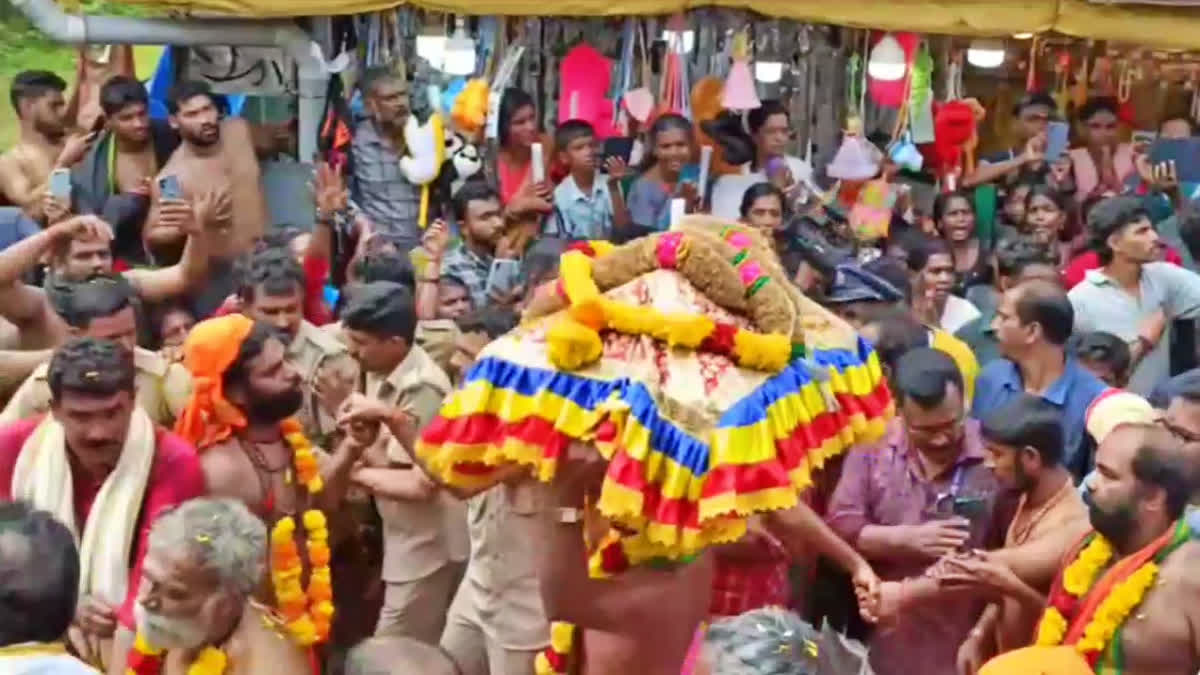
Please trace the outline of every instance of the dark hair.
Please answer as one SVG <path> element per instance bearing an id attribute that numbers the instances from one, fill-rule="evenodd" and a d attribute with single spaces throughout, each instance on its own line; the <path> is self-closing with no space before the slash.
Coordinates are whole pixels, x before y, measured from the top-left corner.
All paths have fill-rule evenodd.
<path id="1" fill-rule="evenodd" d="M 895 307 L 889 307 L 869 322 L 877 328 L 878 337 L 873 346 L 881 361 L 894 375 L 899 358 L 911 350 L 929 346 L 930 337 L 928 329 L 919 322 L 906 310 Z"/>
<path id="2" fill-rule="evenodd" d="M 536 106 L 534 98 L 523 90 L 509 86 L 503 92 L 498 111 L 498 140 L 501 147 L 506 146 L 509 139 L 509 129 L 512 119 L 521 108 L 528 107 L 534 108 L 536 115 Z"/>
<path id="3" fill-rule="evenodd" d="M 578 119 L 570 119 L 559 124 L 555 130 L 554 139 L 555 148 L 561 151 L 565 151 L 571 142 L 583 138 L 595 138 L 596 134 L 593 125 L 584 120 Z"/>
<path id="4" fill-rule="evenodd" d="M 91 338 L 77 338 L 68 341 L 56 350 L 48 366 L 47 379 L 53 401 L 61 401 L 64 393 L 68 391 L 93 396 L 109 396 L 123 391 L 134 392 L 135 369 L 132 353 L 114 341 Z"/>
<path id="5" fill-rule="evenodd" d="M 538 238 L 524 254 L 521 261 L 521 277 L 527 284 L 538 282 L 552 275 L 557 276 L 561 257 L 567 248 L 568 242 L 564 239 L 552 237 Z"/>
<path id="6" fill-rule="evenodd" d="M 1052 114 L 1057 109 L 1057 104 L 1051 96 L 1044 92 L 1039 91 L 1028 94 L 1025 96 L 1014 105 L 1012 111 L 1013 117 L 1019 117 L 1024 110 L 1029 107 L 1040 106 L 1048 108 Z"/>
<path id="7" fill-rule="evenodd" d="M 358 286 L 350 297 L 343 310 L 342 319 L 344 326 L 352 330 L 361 331 L 380 337 L 401 337 L 412 346 L 417 322 L 412 293 L 406 287 L 390 282 L 374 282 Z"/>
<path id="8" fill-rule="evenodd" d="M 135 306 L 136 292 L 130 283 L 122 277 L 104 275 L 84 281 L 70 283 L 63 286 L 62 292 L 55 295 L 55 309 L 67 325 L 78 330 L 86 330 L 94 319 L 111 317 L 124 310 Z"/>
<path id="9" fill-rule="evenodd" d="M 951 201 L 955 199 L 961 199 L 965 201 L 973 214 L 975 210 L 973 198 L 968 192 L 961 190 L 956 191 L 941 193 L 935 198 L 932 207 L 932 213 L 934 221 L 940 224 Z"/>
<path id="10" fill-rule="evenodd" d="M 1057 261 L 1052 251 L 1048 247 L 1043 246 L 1024 236 L 1004 238 L 997 243 L 994 254 L 996 262 L 997 272 L 1001 277 L 1012 278 L 1021 275 L 1027 267 L 1040 264 L 1057 268 Z"/>
<path id="11" fill-rule="evenodd" d="M 223 384 L 227 389 L 234 384 L 246 384 L 248 381 L 250 362 L 260 355 L 271 340 L 281 340 L 279 331 L 269 324 L 256 321 L 250 332 L 240 346 L 237 356 L 223 375 Z"/>
<path id="12" fill-rule="evenodd" d="M 685 131 L 690 140 L 694 140 L 694 128 L 690 120 L 683 116 L 675 113 L 666 113 L 659 116 L 650 127 L 646 136 L 647 140 L 645 156 L 639 169 L 642 173 L 653 167 L 658 160 L 653 151 L 656 145 L 658 135 L 673 130 Z"/>
<path id="13" fill-rule="evenodd" d="M 452 198 L 452 205 L 454 216 L 461 226 L 465 226 L 469 203 L 475 201 L 495 200 L 500 203 L 500 197 L 495 188 L 482 179 L 467 180 L 454 194 Z"/>
<path id="14" fill-rule="evenodd" d="M 1151 426 L 1144 429 L 1131 466 L 1134 477 L 1140 482 L 1164 489 L 1169 517 L 1174 520 L 1182 516 L 1192 496 L 1196 475 L 1182 442 L 1171 432 L 1161 427 Z"/>
<path id="15" fill-rule="evenodd" d="M 1107 96 L 1091 97 L 1081 106 L 1077 112 L 1077 119 L 1082 122 L 1086 122 L 1101 112 L 1107 112 L 1115 116 L 1119 115 L 1119 103 L 1115 97 Z"/>
<path id="16" fill-rule="evenodd" d="M 222 109 L 221 104 L 206 81 L 182 80 L 175 84 L 169 91 L 166 103 L 169 113 L 173 115 L 178 113 L 180 105 L 198 96 L 206 96 L 218 110 Z"/>
<path id="17" fill-rule="evenodd" d="M 786 202 L 783 192 L 776 186 L 768 182 L 759 182 L 747 188 L 743 194 L 740 207 L 740 213 L 743 218 L 747 217 L 754 204 L 759 198 L 771 196 L 776 197 L 779 201 L 782 210 L 785 206 Z"/>
<path id="18" fill-rule="evenodd" d="M 783 115 L 788 118 L 790 124 L 790 114 L 788 110 L 779 100 L 773 99 L 761 101 L 760 107 L 752 110 L 747 114 L 747 126 L 748 130 L 751 135 L 756 135 L 772 116 L 779 115 Z"/>
<path id="19" fill-rule="evenodd" d="M 1188 203 L 1178 214 L 1178 223 L 1181 239 L 1193 258 L 1200 258 L 1200 210 Z"/>
<path id="20" fill-rule="evenodd" d="M 374 66 L 366 69 L 363 73 L 358 86 L 363 95 L 367 97 L 374 95 L 374 89 L 383 82 L 400 81 L 404 80 L 391 66 Z"/>
<path id="21" fill-rule="evenodd" d="M 1057 465 L 1062 461 L 1064 440 L 1060 411 L 1039 396 L 1021 392 L 1013 399 L 993 410 L 982 420 L 981 429 L 982 435 L 988 440 L 1017 448 L 1031 447 L 1037 451 L 1043 464 L 1047 466 Z"/>
<path id="22" fill-rule="evenodd" d="M 369 283 L 379 281 L 388 281 L 402 285 L 410 289 L 415 289 L 415 273 L 410 257 L 406 254 L 389 251 L 380 251 L 365 254 L 356 260 L 354 266 L 354 272 L 360 283 Z"/>
<path id="23" fill-rule="evenodd" d="M 923 271 L 933 256 L 939 254 L 951 255 L 950 247 L 943 239 L 931 237 L 923 233 L 913 237 L 911 241 L 911 247 L 907 249 L 908 256 L 906 262 L 910 272 L 918 272 Z"/>
<path id="24" fill-rule="evenodd" d="M 891 256 L 880 256 L 863 265 L 863 269 L 885 280 L 903 294 L 906 303 L 911 300 L 912 290 L 910 278 L 903 263 Z"/>
<path id="25" fill-rule="evenodd" d="M 963 376 L 954 361 L 943 352 L 927 347 L 920 347 L 907 351 L 897 360 L 893 375 L 896 396 L 898 403 L 910 398 L 919 406 L 926 409 L 932 408 L 945 401 L 947 385 L 952 385 L 961 397 L 963 390 Z"/>
<path id="26" fill-rule="evenodd" d="M 194 321 L 196 317 L 192 309 L 178 299 L 172 299 L 154 305 L 148 308 L 147 316 L 150 330 L 151 343 L 153 350 L 162 349 L 164 337 L 162 330 L 163 323 L 169 314 L 180 312 L 185 313 Z"/>
<path id="27" fill-rule="evenodd" d="M 115 75 L 107 80 L 100 89 L 99 96 L 99 103 L 105 115 L 111 117 L 119 113 L 129 105 L 148 105 L 148 94 L 143 84 L 135 78 L 123 75 Z"/>
<path id="28" fill-rule="evenodd" d="M 439 286 L 443 285 L 458 287 L 467 290 L 469 295 L 470 288 L 466 282 L 457 276 L 450 274 L 443 274 L 438 279 Z"/>
<path id="29" fill-rule="evenodd" d="M 518 323 L 518 316 L 510 309 L 496 305 L 490 305 L 474 310 L 455 320 L 460 333 L 472 333 L 481 332 L 485 334 L 491 339 L 496 339 L 514 329 Z"/>
<path id="30" fill-rule="evenodd" d="M 1019 285 L 1015 306 L 1016 316 L 1023 324 L 1039 323 L 1046 341 L 1057 346 L 1065 345 L 1071 334 L 1074 323 L 1074 310 L 1066 292 L 1056 284 L 1041 280 L 1034 280 Z"/>
<path id="31" fill-rule="evenodd" d="M 284 296 L 298 291 L 303 297 L 305 283 L 305 276 L 302 268 L 289 251 L 275 248 L 253 253 L 242 277 L 238 292 L 239 297 L 246 302 L 253 302 L 260 286 L 267 296 L 277 297 Z"/>
<path id="32" fill-rule="evenodd" d="M 1069 215 L 1071 206 L 1071 199 L 1069 195 L 1044 183 L 1034 183 L 1030 186 L 1025 198 L 1025 205 L 1027 214 L 1033 198 L 1040 196 L 1049 199 L 1061 211 Z"/>
<path id="33" fill-rule="evenodd" d="M 1093 207 L 1087 217 L 1087 224 L 1090 247 L 1097 252 L 1102 264 L 1106 265 L 1113 260 L 1113 252 L 1107 243 L 1109 238 L 1124 228 L 1141 220 L 1150 218 L 1140 198 L 1133 196 L 1118 196 L 1102 200 Z"/>
<path id="34" fill-rule="evenodd" d="M 1117 374 L 1127 373 L 1132 361 L 1129 345 L 1125 341 L 1110 333 L 1101 331 L 1087 332 L 1080 336 L 1074 347 L 1074 354 L 1076 358 L 1105 364 Z"/>
<path id="35" fill-rule="evenodd" d="M 73 536 L 69 529 L 46 511 L 34 510 L 31 505 L 20 502 L 0 503 L 0 647 L 30 642 L 49 643 L 60 640 L 72 623 L 76 609 L 80 569 L 79 557 Z"/>
<path id="36" fill-rule="evenodd" d="M 37 99 L 53 92 L 62 93 L 66 88 L 66 83 L 60 76 L 49 71 L 41 70 L 28 70 L 19 73 L 14 77 L 10 86 L 10 102 L 19 117 L 20 112 L 19 107 L 22 100 Z"/>

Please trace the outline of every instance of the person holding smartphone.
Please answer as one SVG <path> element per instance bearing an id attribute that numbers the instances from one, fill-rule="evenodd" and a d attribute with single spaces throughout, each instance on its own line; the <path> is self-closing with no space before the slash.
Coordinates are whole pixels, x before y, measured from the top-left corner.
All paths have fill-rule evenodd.
<path id="1" fill-rule="evenodd" d="M 515 250 L 509 238 L 504 237 L 506 226 L 499 193 L 484 181 L 467 181 L 452 198 L 454 214 L 460 225 L 463 240 L 436 264 L 431 260 L 425 271 L 427 275 L 447 275 L 461 280 L 468 288 L 473 306 L 482 307 L 488 304 L 513 305 L 523 296 L 519 276 L 520 251 Z"/>
<path id="2" fill-rule="evenodd" d="M 1014 145 L 1004 150 L 981 157 L 977 169 L 963 179 L 962 187 L 970 188 L 989 183 L 1006 183 L 1015 178 L 1024 169 L 1036 169 L 1045 167 L 1046 136 L 1048 127 L 1057 107 L 1053 99 L 1045 92 L 1036 92 L 1023 97 L 1013 108 L 1013 135 Z"/>

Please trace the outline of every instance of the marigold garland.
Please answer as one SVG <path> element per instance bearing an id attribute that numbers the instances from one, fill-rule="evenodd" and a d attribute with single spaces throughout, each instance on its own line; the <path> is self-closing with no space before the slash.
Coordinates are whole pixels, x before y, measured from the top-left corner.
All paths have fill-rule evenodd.
<path id="1" fill-rule="evenodd" d="M 565 622 L 557 621 L 551 623 L 550 638 L 550 645 L 538 654 L 535 660 L 535 675 L 564 675 L 568 672 L 569 660 L 573 646 L 575 629 L 575 625 Z"/>
<path id="2" fill-rule="evenodd" d="M 313 509 L 305 512 L 302 519 L 307 535 L 306 547 L 310 558 L 311 570 L 307 592 L 301 582 L 303 567 L 295 540 L 296 524 L 292 517 L 284 517 L 277 522 L 271 532 L 271 577 L 279 611 L 283 618 L 285 629 L 297 645 L 306 647 L 325 642 L 329 636 L 334 612 L 331 577 L 329 566 L 330 554 L 326 519 L 321 511 Z"/>
<path id="3" fill-rule="evenodd" d="M 1037 627 L 1036 642 L 1037 646 L 1058 646 L 1066 640 L 1069 632 L 1078 636 L 1073 647 L 1094 668 L 1121 629 L 1128 616 L 1140 605 L 1157 578 L 1161 562 L 1176 548 L 1190 538 L 1190 529 L 1183 519 L 1166 534 L 1123 561 L 1129 563 L 1125 568 L 1120 561 L 1104 575 L 1100 573 L 1111 561 L 1114 551 L 1110 543 L 1098 533 L 1094 533 L 1072 562 L 1064 570 L 1052 588 L 1048 605 Z M 1106 592 L 1089 616 L 1076 616 L 1082 602 L 1100 579 L 1099 592 Z M 1071 629 L 1074 621 L 1085 620 L 1081 634 Z M 1102 576 L 1107 576 L 1114 582 L 1105 588 Z M 1119 673 L 1124 664 L 1115 665 Z"/>
<path id="4" fill-rule="evenodd" d="M 297 481 L 304 486 L 310 494 L 316 494 L 323 490 L 324 485 L 319 470 L 319 466 L 316 455 L 312 445 L 303 432 L 303 427 L 296 418 L 288 418 L 281 423 L 280 427 L 285 440 L 293 450 L 293 463 L 296 473 Z"/>
<path id="5" fill-rule="evenodd" d="M 136 636 L 134 646 L 129 650 L 125 675 L 157 675 L 161 672 L 164 658 L 164 651 L 148 643 L 143 634 L 139 631 Z M 209 646 L 202 649 L 186 671 L 187 675 L 223 675 L 228 665 L 228 658 L 224 651 L 215 647 Z"/>

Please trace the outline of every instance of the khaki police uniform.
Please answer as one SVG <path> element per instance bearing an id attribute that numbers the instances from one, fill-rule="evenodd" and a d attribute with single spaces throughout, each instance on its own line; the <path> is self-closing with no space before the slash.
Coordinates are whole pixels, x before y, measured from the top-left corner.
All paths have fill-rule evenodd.
<path id="1" fill-rule="evenodd" d="M 324 410 L 316 393 L 317 376 L 325 367 L 343 372 L 352 382 L 357 376 L 358 366 L 348 353 L 344 344 L 320 328 L 306 321 L 302 321 L 297 334 L 287 349 L 287 360 L 298 370 L 304 391 L 303 404 L 298 415 L 307 436 L 315 441 L 326 439 L 336 428 L 335 410 L 331 413 Z"/>

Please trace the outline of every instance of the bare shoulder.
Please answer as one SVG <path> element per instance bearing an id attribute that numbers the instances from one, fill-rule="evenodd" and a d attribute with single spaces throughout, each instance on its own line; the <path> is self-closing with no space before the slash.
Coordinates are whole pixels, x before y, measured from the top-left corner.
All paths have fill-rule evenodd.
<path id="1" fill-rule="evenodd" d="M 1181 546 L 1167 557 L 1160 567 L 1160 577 L 1163 583 L 1173 585 L 1179 593 L 1185 593 L 1193 597 L 1200 596 L 1200 575 L 1195 574 L 1195 570 L 1200 566 L 1200 540 L 1194 539 Z"/>
<path id="2" fill-rule="evenodd" d="M 312 671 L 309 659 L 305 650 L 297 646 L 289 639 L 283 638 L 283 628 L 267 611 L 252 603 L 247 611 L 249 621 L 243 620 L 243 625 L 248 626 L 241 646 L 250 649 L 249 658 L 242 661 L 255 666 L 245 670 L 245 675 L 252 675 L 269 672 L 273 675 L 309 675 Z"/>
<path id="3" fill-rule="evenodd" d="M 252 138 L 252 129 L 249 123 L 244 119 L 236 117 L 230 117 L 223 121 L 221 130 L 223 138 L 226 140 L 232 141 L 231 146 L 243 149 L 252 149 L 242 143 L 249 143 Z"/>
<path id="4" fill-rule="evenodd" d="M 200 454 L 201 464 L 209 491 L 212 495 L 239 496 L 237 488 L 241 482 L 241 477 L 245 474 L 247 461 L 239 445 L 232 438 L 204 449 Z"/>

